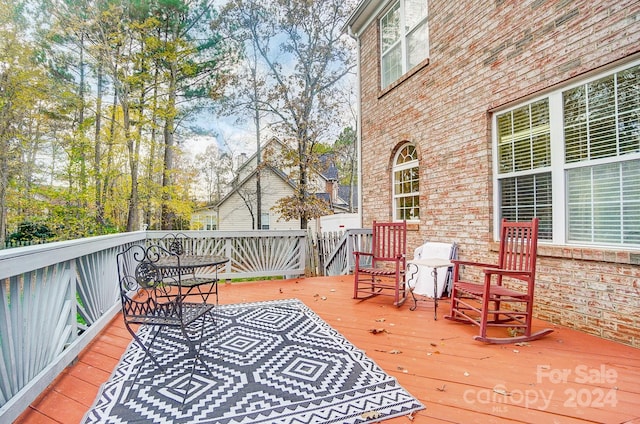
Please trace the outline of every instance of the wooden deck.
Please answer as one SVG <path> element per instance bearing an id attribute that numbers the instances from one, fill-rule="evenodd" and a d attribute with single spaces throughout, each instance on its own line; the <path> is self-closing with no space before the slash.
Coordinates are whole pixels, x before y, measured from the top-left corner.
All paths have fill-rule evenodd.
<path id="1" fill-rule="evenodd" d="M 221 304 L 292 298 L 300 299 L 398 380 L 402 386 L 427 406 L 412 417 L 398 417 L 384 423 L 435 423 L 439 422 L 472 423 L 640 423 L 640 350 L 560 327 L 547 337 L 524 346 L 506 345 L 486 345 L 472 340 L 477 328 L 442 319 L 449 309 L 449 302 L 441 301 L 436 322 L 433 318 L 432 301 L 419 302 L 417 311 L 409 311 L 409 300 L 400 309 L 391 305 L 391 297 L 378 297 L 364 301 L 352 300 L 352 276 L 343 276 L 220 285 Z M 100 387 L 108 378 L 131 339 L 123 326 L 121 317 L 117 316 L 112 323 L 80 356 L 77 362 L 66 370 L 16 422 L 21 423 L 78 423 L 92 404 Z M 549 325 L 538 321 L 537 327 Z"/>

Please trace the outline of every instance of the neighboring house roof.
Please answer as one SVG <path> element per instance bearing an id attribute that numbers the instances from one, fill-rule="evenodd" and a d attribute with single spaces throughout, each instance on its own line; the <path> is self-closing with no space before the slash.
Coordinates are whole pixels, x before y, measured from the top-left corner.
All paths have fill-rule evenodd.
<path id="1" fill-rule="evenodd" d="M 251 179 L 255 178 L 258 171 L 255 165 L 257 162 L 257 153 L 253 153 L 238 169 L 233 184 L 233 188 L 216 203 L 213 207 L 218 208 L 230 198 Z M 337 189 L 339 198 L 332 201 L 331 197 L 331 193 L 321 192 L 313 193 L 318 197 L 325 200 L 329 204 L 332 209 L 339 209 L 346 212 L 349 208 L 348 195 L 348 187 L 338 185 Z M 322 155 L 321 162 L 326 169 L 324 172 L 314 171 L 323 181 L 338 181 L 338 170 L 331 158 L 330 155 Z M 282 169 L 267 163 L 263 162 L 263 170 L 267 169 L 277 176 L 294 189 L 297 184 Z M 276 144 L 283 149 L 289 149 L 291 148 L 275 137 L 273 137 L 262 146 L 261 150 L 264 151 L 272 144 Z M 248 167 L 255 166 L 249 173 Z M 240 182 L 238 179 L 242 174 L 244 176 Z"/>
<path id="2" fill-rule="evenodd" d="M 338 197 L 343 200 L 345 204 L 348 208 L 350 196 L 350 187 L 347 185 L 338 185 Z M 351 198 L 353 200 L 352 207 L 355 211 L 358 207 L 358 189 L 357 185 L 353 185 L 353 192 Z"/>
<path id="3" fill-rule="evenodd" d="M 214 210 L 218 207 L 215 205 L 209 205 L 207 206 L 201 207 L 194 210 L 193 213 L 199 213 L 212 210 Z"/>
<path id="4" fill-rule="evenodd" d="M 250 156 L 240 165 L 236 171 L 236 176 L 234 180 L 238 178 L 239 176 L 248 171 L 247 168 L 253 165 L 255 161 L 257 164 L 257 151 Z M 276 137 L 272 137 L 266 142 L 261 146 L 261 155 L 264 155 L 264 151 L 268 149 L 272 144 L 277 144 L 282 149 L 289 149 L 291 148 Z M 249 173 L 255 172 L 255 168 L 254 170 Z M 280 173 L 285 174 L 284 171 Z"/>
<path id="5" fill-rule="evenodd" d="M 247 174 L 245 178 L 236 185 L 234 185 L 233 189 L 228 192 L 214 207 L 219 208 L 221 204 L 225 203 L 226 201 L 238 191 L 238 189 L 242 187 L 257 174 L 258 171 L 256 167 L 251 173 Z M 280 170 L 269 165 L 266 165 L 265 169 L 268 169 L 281 179 L 292 187 L 292 189 L 295 188 L 295 184 L 292 180 L 287 177 L 285 173 Z"/>
<path id="6" fill-rule="evenodd" d="M 323 174 L 327 179 L 332 180 L 338 180 L 338 170 L 334 163 L 331 163 L 328 168 Z"/>

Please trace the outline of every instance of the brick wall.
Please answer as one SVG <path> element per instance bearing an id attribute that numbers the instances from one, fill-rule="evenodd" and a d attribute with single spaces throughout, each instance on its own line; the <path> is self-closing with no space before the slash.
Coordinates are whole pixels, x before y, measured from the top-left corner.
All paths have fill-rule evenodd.
<path id="1" fill-rule="evenodd" d="M 430 60 L 384 91 L 380 91 L 378 32 L 375 21 L 360 37 L 362 146 L 362 208 L 365 226 L 373 220 L 391 219 L 391 161 L 396 148 L 405 140 L 418 144 L 421 176 L 420 224 L 413 227 L 409 235 L 409 251 L 427 240 L 438 241 L 457 240 L 460 244 L 460 258 L 493 262 L 496 256 L 493 232 L 491 133 L 490 110 L 551 88 L 593 70 L 630 59 L 640 54 L 640 2 L 615 0 L 599 1 L 538 0 L 534 1 L 483 0 L 471 1 L 429 0 Z M 593 250 L 558 246 L 540 246 L 536 314 L 547 320 L 638 347 L 640 340 L 640 251 Z"/>

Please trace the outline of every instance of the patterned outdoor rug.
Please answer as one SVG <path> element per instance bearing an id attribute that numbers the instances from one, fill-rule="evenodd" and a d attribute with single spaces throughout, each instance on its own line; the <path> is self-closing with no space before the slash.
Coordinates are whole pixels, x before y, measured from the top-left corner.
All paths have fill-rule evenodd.
<path id="1" fill-rule="evenodd" d="M 103 387 L 93 407 L 85 417 L 85 423 L 125 423 L 148 422 L 205 423 L 368 423 L 406 414 L 425 408 L 370 359 L 300 301 L 290 300 L 219 306 L 215 310 L 216 326 L 208 323 L 201 353 L 213 376 L 209 375 L 201 364 L 196 369 L 183 406 L 183 401 L 192 359 L 186 358 L 179 331 L 163 330 L 154 343 L 166 344 L 175 355 L 159 359 L 166 371 L 158 370 L 135 343 L 130 345 L 109 380 Z M 144 326 L 139 332 L 146 337 L 150 333 Z M 140 374 L 135 378 L 141 362 Z"/>

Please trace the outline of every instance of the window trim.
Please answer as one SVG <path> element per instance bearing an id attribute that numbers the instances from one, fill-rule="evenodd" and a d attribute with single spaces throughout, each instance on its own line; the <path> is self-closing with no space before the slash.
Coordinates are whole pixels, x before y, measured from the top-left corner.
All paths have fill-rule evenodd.
<path id="1" fill-rule="evenodd" d="M 549 105 L 549 112 L 551 163 L 549 167 L 539 168 L 535 172 L 546 170 L 551 171 L 552 191 L 552 240 L 539 240 L 541 244 L 546 244 L 575 247 L 602 248 L 629 250 L 637 250 L 640 246 L 601 242 L 587 243 L 568 240 L 567 182 L 567 170 L 583 167 L 589 167 L 609 163 L 620 163 L 633 160 L 640 160 L 640 152 L 627 154 L 622 157 L 617 156 L 587 160 L 589 161 L 565 163 L 563 93 L 574 88 L 587 84 L 636 66 L 640 66 L 640 58 L 595 72 L 561 85 L 553 87 L 539 95 L 526 97 L 517 102 L 510 102 L 508 107 L 491 110 L 491 132 L 493 211 L 493 230 L 494 240 L 498 242 L 501 216 L 501 197 L 499 180 L 505 176 L 499 172 L 498 132 L 497 116 L 547 98 Z M 519 176 L 520 172 L 509 173 L 510 177 Z M 528 171 L 521 173 L 527 175 L 532 173 Z"/>
<path id="2" fill-rule="evenodd" d="M 260 230 L 270 230 L 271 214 L 268 210 L 267 212 L 261 212 L 261 226 Z M 267 222 L 265 223 L 265 217 Z"/>
<path id="3" fill-rule="evenodd" d="M 418 154 L 418 149 L 416 144 L 411 142 L 403 142 L 398 147 L 394 154 L 392 163 L 391 176 L 391 191 L 392 199 L 391 204 L 393 221 L 399 221 L 403 220 L 399 216 L 396 204 L 396 199 L 403 197 L 410 197 L 417 196 L 418 200 L 418 217 L 413 219 L 405 219 L 409 223 L 420 223 L 420 206 L 419 202 L 420 198 L 420 166 Z M 417 167 L 418 175 L 418 191 L 407 194 L 400 195 L 396 195 L 395 172 L 403 170 L 412 169 Z M 412 146 L 416 154 L 416 159 L 401 164 L 397 164 L 398 159 L 402 151 L 408 146 Z"/>
<path id="4" fill-rule="evenodd" d="M 406 11 L 405 0 L 396 0 L 389 3 L 380 14 L 377 20 L 378 40 L 378 56 L 379 70 L 378 75 L 379 81 L 378 88 L 382 93 L 382 95 L 402 82 L 429 63 L 430 52 L 429 33 L 429 24 L 428 20 L 429 14 L 428 1 L 424 0 L 426 3 L 426 15 L 411 28 L 406 28 Z M 426 41 L 425 39 L 426 48 L 425 57 L 420 60 L 417 64 L 410 68 L 408 64 L 408 37 L 416 31 L 421 25 L 425 26 Z M 399 5 L 399 30 L 400 32 L 398 41 L 389 46 L 386 51 L 383 48 L 383 36 L 382 23 L 384 19 L 396 5 Z M 390 52 L 394 46 L 400 43 L 400 58 L 401 72 L 398 77 L 384 85 L 383 59 L 383 55 Z"/>

